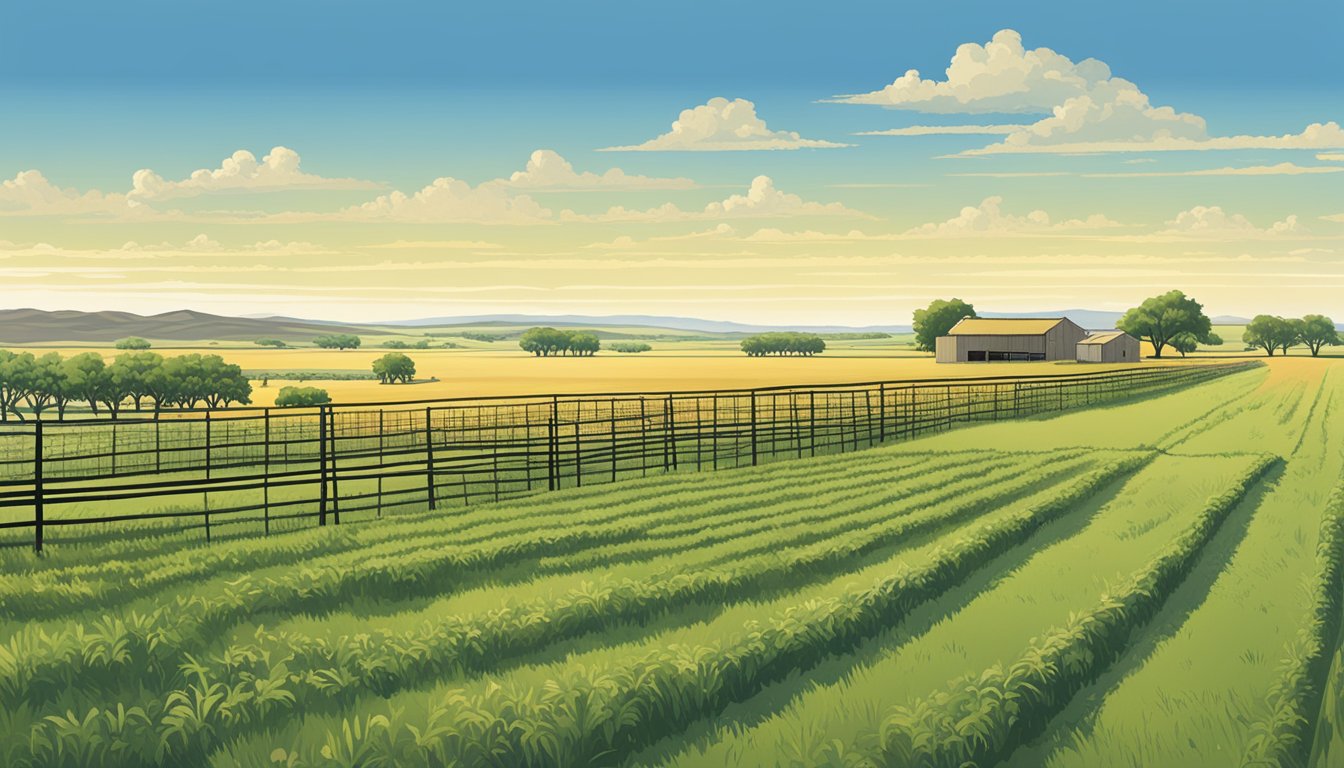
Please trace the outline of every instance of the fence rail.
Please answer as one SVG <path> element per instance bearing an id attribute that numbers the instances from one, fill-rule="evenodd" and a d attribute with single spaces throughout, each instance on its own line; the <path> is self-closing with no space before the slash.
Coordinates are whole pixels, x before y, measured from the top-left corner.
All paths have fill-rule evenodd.
<path id="1" fill-rule="evenodd" d="M 306 408 L 249 408 L 70 421 L 0 422 L 0 532 L 8 543 L 29 541 L 38 551 L 58 528 L 66 541 L 90 541 L 145 532 L 143 527 L 203 531 L 205 539 L 252 530 L 264 532 L 377 518 L 388 512 L 468 504 L 682 469 L 705 470 L 755 465 L 772 459 L 848 451 L 951 428 L 956 423 L 1012 419 L 1096 404 L 1196 383 L 1259 365 L 1259 363 L 1145 367 L 1078 374 L 899 381 L 737 390 L 501 397 Z"/>

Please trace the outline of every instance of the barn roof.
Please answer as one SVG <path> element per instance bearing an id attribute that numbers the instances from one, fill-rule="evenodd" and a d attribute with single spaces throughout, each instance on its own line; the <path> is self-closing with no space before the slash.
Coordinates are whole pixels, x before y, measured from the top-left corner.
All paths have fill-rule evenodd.
<path id="1" fill-rule="evenodd" d="M 1061 323 L 1065 322 L 1065 318 L 964 318 L 948 331 L 948 335 L 1043 335 Z"/>
<path id="2" fill-rule="evenodd" d="M 1120 338 L 1129 335 L 1122 331 L 1108 331 L 1093 334 L 1077 343 L 1082 344 L 1103 345 Z"/>

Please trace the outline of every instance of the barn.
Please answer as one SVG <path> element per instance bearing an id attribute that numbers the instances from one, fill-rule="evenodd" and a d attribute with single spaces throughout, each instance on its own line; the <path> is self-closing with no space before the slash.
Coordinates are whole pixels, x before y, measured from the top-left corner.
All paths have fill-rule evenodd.
<path id="1" fill-rule="evenodd" d="M 1080 362 L 1103 362 L 1107 363 L 1124 362 L 1139 362 L 1141 358 L 1140 342 L 1132 336 L 1122 331 L 1107 331 L 1093 334 L 1077 343 L 1076 359 Z"/>
<path id="2" fill-rule="evenodd" d="M 1088 337 L 1087 331 L 1067 318 L 965 318 L 958 322 L 947 334 L 936 339 L 936 359 L 938 363 L 1015 361 L 1043 361 L 1074 360 L 1079 342 Z"/>

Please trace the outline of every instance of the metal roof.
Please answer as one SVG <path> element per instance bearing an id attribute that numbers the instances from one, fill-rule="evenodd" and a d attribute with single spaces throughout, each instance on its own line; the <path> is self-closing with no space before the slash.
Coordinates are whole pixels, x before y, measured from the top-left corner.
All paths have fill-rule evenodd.
<path id="1" fill-rule="evenodd" d="M 1061 323 L 1065 322 L 1065 318 L 964 318 L 948 331 L 948 335 L 1043 335 Z"/>
<path id="2" fill-rule="evenodd" d="M 1127 335 L 1124 331 L 1109 331 L 1107 332 L 1095 333 L 1077 343 L 1081 344 L 1102 345 Z"/>

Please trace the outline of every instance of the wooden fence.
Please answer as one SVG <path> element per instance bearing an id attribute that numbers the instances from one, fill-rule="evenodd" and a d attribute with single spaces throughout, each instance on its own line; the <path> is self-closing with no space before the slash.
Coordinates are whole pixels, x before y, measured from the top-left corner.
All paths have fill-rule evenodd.
<path id="1" fill-rule="evenodd" d="M 304 408 L 241 408 L 202 412 L 126 413 L 117 419 L 0 422 L 0 535 L 6 543 L 29 543 L 39 551 L 56 530 L 64 541 L 88 541 L 158 532 L 200 530 L 206 538 L 378 518 L 392 511 L 436 509 L 663 472 L 753 466 L 769 460 L 855 450 L 951 428 L 954 424 L 1012 419 L 1113 401 L 1196 383 L 1259 365 L 1259 363 L 1157 366 L 1076 374 L 902 381 L 739 390 L 501 397 Z"/>

